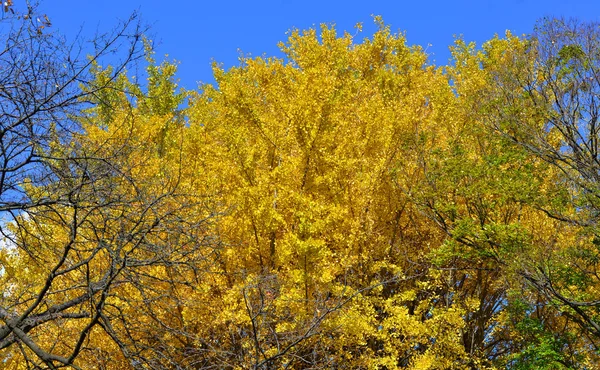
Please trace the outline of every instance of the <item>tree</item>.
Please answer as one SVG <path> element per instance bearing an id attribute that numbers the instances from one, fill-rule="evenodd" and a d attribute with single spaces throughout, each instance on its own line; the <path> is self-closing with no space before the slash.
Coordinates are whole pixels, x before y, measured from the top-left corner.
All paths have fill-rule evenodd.
<path id="1" fill-rule="evenodd" d="M 519 254 L 497 256 L 499 262 L 516 272 L 515 278 L 522 286 L 511 289 L 513 295 L 518 292 L 523 295 L 507 306 L 507 313 L 513 316 L 513 330 L 532 337 L 533 344 L 524 347 L 510 335 L 511 346 L 515 344 L 512 366 L 518 367 L 526 363 L 545 363 L 549 366 L 593 366 L 598 360 L 593 350 L 597 345 L 596 301 L 597 279 L 596 217 L 597 165 L 595 158 L 597 147 L 597 80 L 597 25 L 554 19 L 545 19 L 539 23 L 533 36 L 527 39 L 520 39 L 509 34 L 503 39 L 497 37 L 484 45 L 481 51 L 459 42 L 454 78 L 457 93 L 465 100 L 486 134 L 505 144 L 493 154 L 499 158 L 511 152 L 520 154 L 511 163 L 503 164 L 503 171 L 494 173 L 494 179 L 507 178 L 513 185 L 500 188 L 510 204 L 520 210 L 514 224 L 521 230 L 515 236 L 522 240 Z M 495 234 L 489 235 L 490 221 L 481 224 L 481 235 L 499 251 L 514 245 L 514 240 L 497 240 Z M 508 171 L 518 163 L 522 168 L 516 178 Z M 524 351 L 517 355 L 519 346 Z"/>
<path id="2" fill-rule="evenodd" d="M 190 297 L 195 303 L 216 298 L 223 310 L 190 316 L 202 330 L 203 348 L 212 348 L 213 357 L 205 362 L 250 368 L 319 368 L 340 367 L 425 368 L 461 366 L 471 361 L 460 340 L 467 313 L 473 309 L 473 301 L 451 300 L 454 288 L 448 287 L 445 275 L 430 269 L 429 253 L 440 245 L 445 236 L 420 212 L 409 196 L 424 179 L 420 164 L 425 153 L 447 144 L 446 130 L 454 125 L 454 96 L 443 71 L 427 64 L 427 57 L 420 48 L 408 48 L 403 35 L 395 34 L 377 18 L 378 32 L 358 44 L 350 34 L 338 35 L 333 27 L 322 26 L 320 30 L 295 31 L 281 47 L 287 58 L 244 58 L 240 66 L 227 71 L 214 67 L 218 87 L 206 86 L 189 104 L 190 132 L 205 158 L 204 171 L 231 210 L 219 221 L 219 235 L 225 247 L 214 265 L 220 266 L 225 277 L 211 286 L 211 298 L 204 293 Z"/>
<path id="3" fill-rule="evenodd" d="M 31 8 L 4 18 L 2 32 L 3 47 L 0 56 L 0 206 L 4 242 L 0 251 L 2 296 L 0 300 L 0 345 L 4 366 L 35 368 L 86 367 L 91 362 L 102 368 L 114 360 L 121 367 L 155 366 L 176 356 L 166 355 L 170 348 L 158 346 L 167 329 L 148 331 L 171 315 L 177 288 L 189 283 L 190 271 L 199 268 L 197 250 L 210 244 L 204 231 L 210 212 L 203 208 L 189 209 L 196 198 L 182 194 L 186 186 L 180 186 L 180 163 L 178 133 L 183 125 L 175 113 L 181 98 L 172 79 L 174 67 L 167 64 L 156 66 L 150 58 L 148 90 L 144 92 L 125 77 L 126 69 L 148 54 L 149 48 L 144 48 L 142 30 L 135 14 L 111 32 L 93 39 L 89 51 L 78 43 L 68 44 L 57 34 L 51 32 L 49 19 Z M 172 292 L 168 299 L 161 299 L 159 289 Z M 108 62 L 113 66 L 102 69 L 99 64 Z"/>

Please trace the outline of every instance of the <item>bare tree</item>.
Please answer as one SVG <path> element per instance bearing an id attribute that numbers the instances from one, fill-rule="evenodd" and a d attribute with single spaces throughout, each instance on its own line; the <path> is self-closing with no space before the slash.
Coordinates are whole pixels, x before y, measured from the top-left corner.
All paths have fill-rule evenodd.
<path id="1" fill-rule="evenodd" d="M 179 192 L 177 176 L 166 179 L 149 176 L 143 181 L 136 175 L 144 164 L 132 160 L 132 153 L 141 150 L 130 136 L 124 135 L 118 140 L 95 143 L 86 139 L 83 125 L 90 107 L 101 104 L 110 111 L 112 102 L 102 100 L 106 95 L 117 92 L 125 96 L 139 91 L 128 90 L 118 83 L 120 76 L 147 53 L 141 38 L 144 31 L 135 13 L 108 33 L 96 36 L 91 42 L 68 43 L 59 35 L 52 32 L 50 20 L 31 6 L 23 12 L 16 11 L 7 1 L 4 16 L 0 23 L 0 209 L 2 220 L 0 231 L 4 238 L 2 253 L 15 264 L 5 264 L 0 271 L 4 292 L 0 299 L 0 349 L 4 355 L 4 364 L 16 359 L 31 368 L 78 367 L 76 360 L 84 353 L 97 359 L 104 355 L 91 338 L 99 333 L 110 340 L 132 367 L 156 366 L 176 362 L 165 348 L 155 345 L 165 331 L 176 332 L 162 315 L 153 315 L 152 304 L 177 305 L 176 297 L 163 298 L 183 286 L 188 286 L 204 258 L 193 251 L 215 243 L 204 234 L 211 212 L 201 208 L 202 216 L 185 218 L 183 212 L 191 212 L 193 200 Z M 116 126 L 126 133 L 131 130 L 134 118 L 126 112 Z M 149 327 L 159 328 L 148 337 L 134 336 Z M 113 67 L 102 70 L 102 78 L 98 78 L 98 65 L 109 62 Z M 122 110 L 135 99 L 125 98 Z M 13 270 L 20 265 L 19 274 Z"/>

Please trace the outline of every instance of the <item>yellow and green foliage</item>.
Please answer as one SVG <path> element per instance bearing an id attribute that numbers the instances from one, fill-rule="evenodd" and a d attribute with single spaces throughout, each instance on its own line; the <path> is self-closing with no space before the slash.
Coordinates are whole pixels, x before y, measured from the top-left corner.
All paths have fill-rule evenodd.
<path id="1" fill-rule="evenodd" d="M 599 365 L 596 349 L 600 330 L 595 328 L 598 294 L 598 236 L 592 218 L 597 191 L 589 177 L 578 183 L 582 173 L 555 163 L 569 141 L 559 125 L 547 126 L 556 104 L 545 100 L 551 87 L 539 64 L 536 40 L 508 35 L 492 39 L 480 49 L 459 39 L 454 45 L 452 66 L 433 67 L 421 47 L 411 47 L 377 17 L 378 31 L 361 41 L 330 26 L 294 32 L 280 46 L 285 58 L 244 58 L 230 71 L 214 64 L 215 85 L 202 85 L 198 91 L 177 91 L 174 63 L 149 61 L 147 91 L 124 77 L 108 82 L 112 70 L 95 67 L 96 83 L 114 86 L 97 94 L 70 146 L 57 142 L 48 152 L 79 153 L 82 166 L 56 169 L 64 178 L 46 184 L 26 183 L 28 193 L 43 194 L 62 191 L 83 201 L 16 215 L 9 232 L 18 247 L 0 249 L 2 305 L 20 313 L 40 298 L 31 315 L 40 315 L 79 299 L 47 323 L 27 331 L 44 350 L 67 358 L 77 345 L 84 346 L 72 363 L 81 368 L 226 368 L 230 369 L 313 368 L 381 369 L 592 369 Z M 0 353 L 7 368 L 19 369 L 34 352 L 7 344 Z M 564 160 L 569 165 L 582 159 L 575 153 Z M 48 295 L 38 293 L 49 283 Z"/>

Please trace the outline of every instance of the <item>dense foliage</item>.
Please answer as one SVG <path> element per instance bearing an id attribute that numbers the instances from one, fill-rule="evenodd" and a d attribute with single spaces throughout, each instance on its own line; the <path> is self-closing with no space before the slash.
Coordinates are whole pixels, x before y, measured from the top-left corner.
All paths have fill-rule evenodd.
<path id="1" fill-rule="evenodd" d="M 498 36 L 478 48 L 459 39 L 452 48 L 453 61 L 447 66 L 432 66 L 422 48 L 409 46 L 377 17 L 378 31 L 361 41 L 330 26 L 294 32 L 281 46 L 285 58 L 246 58 L 228 72 L 214 65 L 215 85 L 202 85 L 197 92 L 178 89 L 174 63 L 156 63 L 148 44 L 140 49 L 141 32 L 126 24 L 88 59 L 72 62 L 70 51 L 59 53 L 62 44 L 32 19 L 30 9 L 18 29 L 9 29 L 0 59 L 0 208 L 4 241 L 0 250 L 0 357 L 3 368 L 160 369 L 237 369 L 312 368 L 385 369 L 593 369 L 599 367 L 600 313 L 599 149 L 600 33 L 595 25 L 551 19 L 541 21 L 532 37 Z M 102 56 L 124 37 L 131 49 L 122 62 L 102 68 Z M 147 80 L 143 85 L 127 76 L 126 66 L 145 54 Z"/>

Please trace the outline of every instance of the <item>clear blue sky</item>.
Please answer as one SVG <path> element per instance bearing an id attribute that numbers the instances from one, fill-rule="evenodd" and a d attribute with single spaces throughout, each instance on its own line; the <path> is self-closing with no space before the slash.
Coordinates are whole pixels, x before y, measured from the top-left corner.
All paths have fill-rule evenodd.
<path id="1" fill-rule="evenodd" d="M 517 34 L 530 34 L 537 19 L 546 16 L 575 17 L 582 20 L 600 21 L 600 0 L 456 0 L 452 1 L 430 0 L 351 1 L 315 0 L 226 1 L 222 0 L 175 1 L 131 0 L 46 0 L 41 6 L 51 19 L 55 28 L 71 37 L 83 26 L 84 34 L 92 35 L 96 30 L 110 29 L 120 19 L 126 18 L 132 11 L 139 10 L 145 22 L 151 26 L 159 47 L 157 57 L 166 54 L 180 62 L 179 76 L 181 85 L 190 89 L 196 88 L 198 82 L 213 82 L 210 61 L 214 60 L 230 67 L 238 64 L 239 51 L 253 55 L 280 55 L 276 43 L 286 40 L 286 31 L 292 28 L 306 29 L 324 23 L 335 23 L 338 30 L 354 32 L 353 26 L 360 21 L 365 26 L 361 37 L 370 36 L 374 29 L 371 15 L 381 15 L 394 31 L 406 32 L 409 44 L 431 45 L 427 50 L 435 64 L 446 64 L 449 57 L 448 46 L 452 44 L 455 35 L 463 35 L 466 40 L 480 43 L 508 29 Z M 25 0 L 14 0 L 15 5 Z"/>

